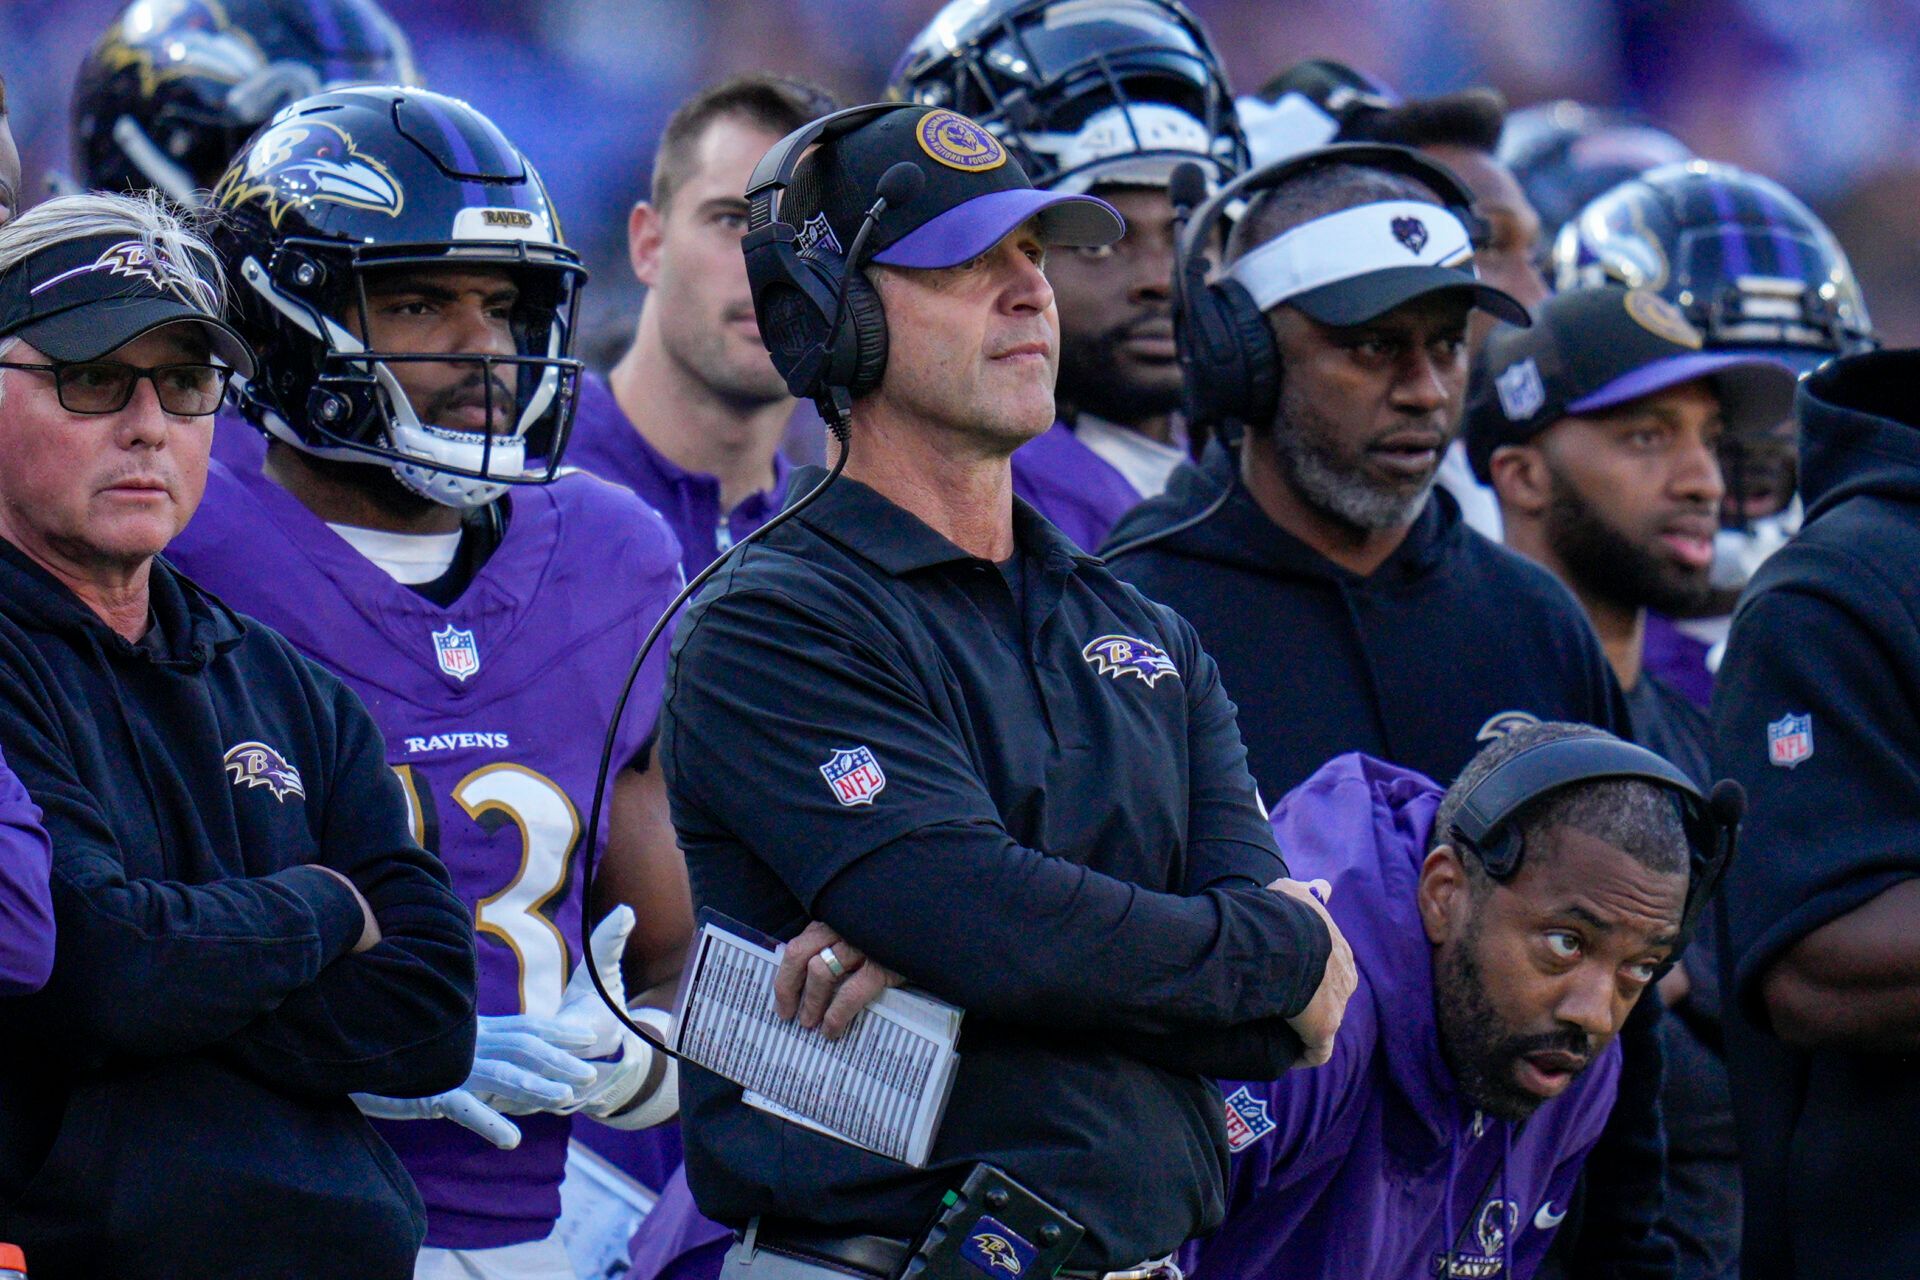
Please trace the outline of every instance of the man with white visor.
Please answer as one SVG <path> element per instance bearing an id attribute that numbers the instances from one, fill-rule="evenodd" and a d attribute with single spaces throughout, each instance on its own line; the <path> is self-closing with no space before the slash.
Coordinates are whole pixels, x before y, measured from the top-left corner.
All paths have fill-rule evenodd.
<path id="1" fill-rule="evenodd" d="M 1194 418 L 1222 434 L 1200 463 L 1117 525 L 1103 552 L 1118 574 L 1194 623 L 1232 691 L 1260 793 L 1276 801 L 1335 755 L 1356 749 L 1447 782 L 1502 729 L 1536 720 L 1566 720 L 1624 729 L 1624 708 L 1587 621 L 1560 583 L 1470 531 L 1450 495 L 1434 492 L 1435 473 L 1460 420 L 1467 377 L 1466 328 L 1475 307 L 1524 326 L 1525 308 L 1475 276 L 1463 187 L 1437 164 L 1401 147 L 1344 145 L 1294 158 L 1235 182 L 1196 212 L 1183 237 L 1176 314 Z M 1247 204 L 1229 240 L 1224 275 L 1208 283 L 1204 247 L 1231 205 Z"/>

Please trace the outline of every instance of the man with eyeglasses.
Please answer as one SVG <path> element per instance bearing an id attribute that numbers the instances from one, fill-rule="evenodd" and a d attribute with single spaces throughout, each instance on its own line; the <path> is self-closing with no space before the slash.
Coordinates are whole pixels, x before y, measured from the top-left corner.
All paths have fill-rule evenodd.
<path id="1" fill-rule="evenodd" d="M 57 947 L 46 987 L 0 1004 L 0 1236 L 25 1247 L 36 1277 L 408 1277 L 425 1228 L 420 1196 L 348 1097 L 355 1092 L 421 1096 L 465 1079 L 475 1040 L 473 928 L 442 867 L 409 836 L 407 806 L 371 716 L 353 693 L 271 630 L 236 614 L 158 558 L 196 510 L 205 486 L 214 414 L 230 375 L 254 371 L 250 349 L 220 318 L 219 274 L 208 246 L 155 201 L 95 194 L 51 200 L 0 229 L 0 750 L 42 812 L 51 843 Z"/>

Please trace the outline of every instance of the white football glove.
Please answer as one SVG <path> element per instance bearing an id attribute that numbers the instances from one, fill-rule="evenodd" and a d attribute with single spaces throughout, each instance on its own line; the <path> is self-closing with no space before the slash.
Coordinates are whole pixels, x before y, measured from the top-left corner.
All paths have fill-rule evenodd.
<path id="1" fill-rule="evenodd" d="M 554 1021 L 590 1037 L 592 1044 L 581 1056 L 594 1059 L 595 1082 L 577 1091 L 575 1104 L 555 1110 L 584 1112 L 615 1128 L 642 1129 L 663 1123 L 678 1113 L 677 1064 L 643 1036 L 637 1035 L 621 1023 L 596 990 L 586 965 L 594 965 L 608 994 L 625 1008 L 626 998 L 620 962 L 635 921 L 632 909 L 623 904 L 608 914 L 591 934 L 590 951 L 570 978 Z M 630 1018 L 660 1032 L 663 1042 L 671 1028 L 671 1015 L 659 1009 L 629 1009 Z"/>
<path id="2" fill-rule="evenodd" d="M 518 1146 L 521 1131 L 504 1114 L 571 1111 L 578 1105 L 580 1092 L 599 1079 L 595 1065 L 581 1060 L 593 1041 L 591 1033 L 575 1025 L 561 1024 L 557 1019 L 510 1015 L 478 1018 L 475 1058 L 469 1077 L 460 1088 L 426 1098 L 390 1098 L 364 1094 L 350 1095 L 364 1115 L 399 1120 L 449 1119 L 476 1133 L 503 1150 Z"/>

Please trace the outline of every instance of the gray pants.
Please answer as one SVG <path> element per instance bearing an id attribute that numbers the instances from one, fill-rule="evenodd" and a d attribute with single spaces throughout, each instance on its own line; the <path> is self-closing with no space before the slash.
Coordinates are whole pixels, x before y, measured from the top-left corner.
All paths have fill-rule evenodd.
<path id="1" fill-rule="evenodd" d="M 726 1252 L 719 1280 L 843 1280 L 856 1273 L 821 1263 L 806 1261 L 759 1249 L 750 1252 L 744 1241 L 736 1240 Z"/>

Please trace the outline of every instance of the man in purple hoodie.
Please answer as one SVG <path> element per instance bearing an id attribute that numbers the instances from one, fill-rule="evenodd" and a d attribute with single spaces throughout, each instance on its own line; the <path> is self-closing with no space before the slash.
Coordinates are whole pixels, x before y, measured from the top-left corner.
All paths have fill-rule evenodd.
<path id="1" fill-rule="evenodd" d="M 1567 1210 L 1573 1184 L 1613 1105 L 1619 1072 L 1618 1031 L 1673 949 L 1688 886 L 1688 840 L 1672 800 L 1649 782 L 1608 780 L 1560 786 L 1525 804 L 1511 819 L 1527 853 L 1515 874 L 1498 882 L 1450 836 L 1466 793 L 1504 761 L 1551 739 L 1612 736 L 1592 727 L 1552 722 L 1519 728 L 1484 748 L 1445 794 L 1425 777 L 1358 754 L 1339 756 L 1285 797 L 1272 816 L 1275 834 L 1296 876 L 1327 881 L 1329 909 L 1352 944 L 1361 977 L 1328 1065 L 1261 1084 L 1224 1083 L 1231 1162 L 1226 1224 L 1187 1252 L 1198 1280 L 1370 1277 L 1374 1280 L 1423 1280 L 1434 1276 L 1509 1280 L 1534 1274 Z"/>

